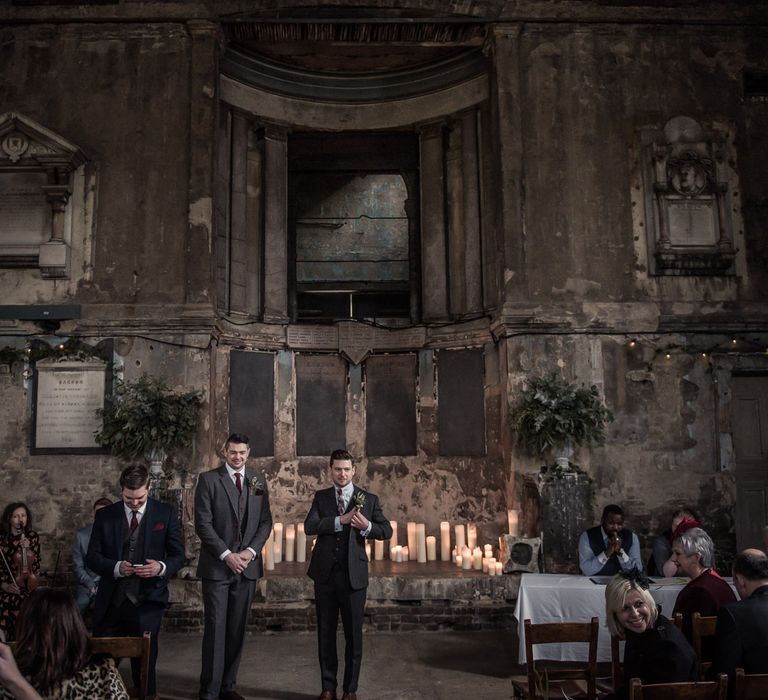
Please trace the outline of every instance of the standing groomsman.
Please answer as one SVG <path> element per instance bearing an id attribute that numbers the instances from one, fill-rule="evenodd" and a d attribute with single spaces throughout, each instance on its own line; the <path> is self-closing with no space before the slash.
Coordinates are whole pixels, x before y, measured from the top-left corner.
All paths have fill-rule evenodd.
<path id="1" fill-rule="evenodd" d="M 142 636 L 145 631 L 151 632 L 151 644 L 147 691 L 149 698 L 156 698 L 155 666 L 158 652 L 158 638 L 162 617 L 168 602 L 168 581 L 183 565 L 185 558 L 179 519 L 172 506 L 149 497 L 150 481 L 148 470 L 143 464 L 125 467 L 120 476 L 121 501 L 97 510 L 86 557 L 87 567 L 100 576 L 93 611 L 94 636 Z M 139 687 L 139 659 L 131 659 L 134 686 Z"/>
<path id="2" fill-rule="evenodd" d="M 225 463 L 213 470 L 200 474 L 195 495 L 195 529 L 202 542 L 197 572 L 202 581 L 204 612 L 204 629 L 199 700 L 245 700 L 235 689 L 248 615 L 257 580 L 263 573 L 261 551 L 271 531 L 272 519 L 264 476 L 245 470 L 250 449 L 248 436 L 232 433 L 224 445 Z"/>
<path id="3" fill-rule="evenodd" d="M 354 486 L 352 482 L 355 471 L 351 455 L 345 450 L 336 450 L 331 454 L 329 469 L 333 487 L 316 492 L 305 522 L 305 532 L 310 535 L 318 535 L 307 573 L 314 581 L 322 691 L 319 700 L 336 700 L 338 662 L 336 646 L 336 634 L 339 612 L 341 615 L 345 638 L 345 664 L 343 682 L 343 700 L 355 700 L 362 658 L 362 631 L 368 581 L 368 560 L 365 550 L 365 539 L 391 539 L 392 528 L 382 511 L 377 496 Z"/>

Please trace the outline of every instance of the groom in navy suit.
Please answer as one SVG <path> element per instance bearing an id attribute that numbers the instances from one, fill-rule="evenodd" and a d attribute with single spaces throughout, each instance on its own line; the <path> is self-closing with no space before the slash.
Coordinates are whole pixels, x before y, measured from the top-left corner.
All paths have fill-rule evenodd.
<path id="1" fill-rule="evenodd" d="M 365 539 L 391 539 L 393 529 L 381 510 L 378 497 L 355 486 L 352 482 L 355 471 L 351 455 L 345 450 L 336 450 L 331 454 L 329 470 L 334 486 L 317 492 L 305 521 L 305 532 L 310 535 L 318 535 L 307 574 L 314 582 L 322 689 L 320 700 L 336 700 L 338 660 L 336 646 L 336 634 L 339 612 L 341 615 L 345 638 L 345 665 L 343 681 L 343 700 L 355 700 L 362 658 L 362 632 L 368 580 L 368 558 L 365 551 Z"/>
<path id="2" fill-rule="evenodd" d="M 150 480 L 147 468 L 141 464 L 125 467 L 120 476 L 121 500 L 97 511 L 86 558 L 87 566 L 100 576 L 94 607 L 94 636 L 142 636 L 145 631 L 152 632 L 147 691 L 148 698 L 156 698 L 155 666 L 158 649 L 158 635 L 163 614 L 168 602 L 168 581 L 183 565 L 185 557 L 179 520 L 172 506 L 149 497 Z M 139 659 L 132 659 L 132 674 L 135 687 L 139 687 Z"/>

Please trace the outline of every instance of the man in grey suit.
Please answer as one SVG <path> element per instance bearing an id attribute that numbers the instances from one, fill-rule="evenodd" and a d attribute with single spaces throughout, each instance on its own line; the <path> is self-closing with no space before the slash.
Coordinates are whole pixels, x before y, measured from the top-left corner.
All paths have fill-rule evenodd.
<path id="1" fill-rule="evenodd" d="M 93 526 L 93 522 L 81 528 L 76 532 L 71 551 L 74 575 L 77 582 L 75 593 L 76 602 L 81 613 L 83 615 L 94 601 L 100 577 L 86 566 L 85 562 Z M 111 505 L 112 501 L 106 497 L 97 499 L 93 506 L 93 514 L 103 507 Z"/>
<path id="2" fill-rule="evenodd" d="M 200 474 L 195 495 L 195 529 L 202 543 L 196 575 L 202 579 L 204 611 L 204 629 L 199 699 L 204 700 L 245 700 L 235 689 L 247 620 L 257 580 L 263 573 L 261 551 L 273 526 L 265 477 L 245 469 L 250 450 L 248 436 L 232 433 L 224 445 L 225 463 L 216 469 Z"/>
<path id="3" fill-rule="evenodd" d="M 350 453 L 345 450 L 336 450 L 331 454 L 329 469 L 333 487 L 316 492 L 305 522 L 305 532 L 310 535 L 318 535 L 307 572 L 314 584 L 322 691 L 319 700 L 336 700 L 337 674 L 338 663 L 336 645 L 336 635 L 339 613 L 341 613 L 345 639 L 345 664 L 343 682 L 343 700 L 357 700 L 357 689 L 362 657 L 362 632 L 368 580 L 368 559 L 364 547 L 366 539 L 391 539 L 392 528 L 382 511 L 377 496 L 355 486 L 352 482 L 355 470 Z"/>

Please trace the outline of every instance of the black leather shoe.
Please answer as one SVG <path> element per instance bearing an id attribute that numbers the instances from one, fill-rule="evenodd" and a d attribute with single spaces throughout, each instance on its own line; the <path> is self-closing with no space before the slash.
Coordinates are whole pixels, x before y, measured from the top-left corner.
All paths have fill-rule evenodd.
<path id="1" fill-rule="evenodd" d="M 245 697 L 233 690 L 221 692 L 219 696 L 220 700 L 245 700 Z"/>

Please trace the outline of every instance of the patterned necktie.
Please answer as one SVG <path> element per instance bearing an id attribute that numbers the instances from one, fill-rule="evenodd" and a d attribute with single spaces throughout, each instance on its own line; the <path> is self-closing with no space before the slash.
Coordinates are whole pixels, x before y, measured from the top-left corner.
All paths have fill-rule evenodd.
<path id="1" fill-rule="evenodd" d="M 242 489 L 241 476 L 240 472 L 235 472 L 236 484 L 237 489 L 240 494 L 242 493 Z"/>
<path id="2" fill-rule="evenodd" d="M 341 488 L 337 488 L 337 503 L 338 511 L 339 515 L 343 515 L 345 512 L 345 508 L 344 501 L 343 492 Z"/>
<path id="3" fill-rule="evenodd" d="M 139 524 L 137 515 L 138 511 L 136 510 L 132 510 L 132 515 L 130 525 L 130 529 L 131 533 L 132 533 L 137 529 Z"/>

